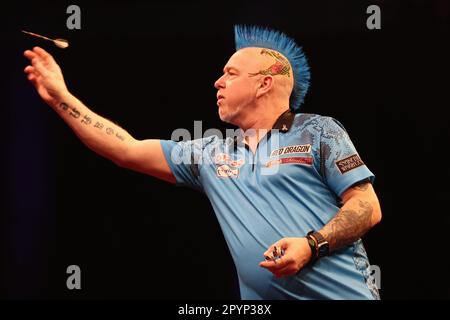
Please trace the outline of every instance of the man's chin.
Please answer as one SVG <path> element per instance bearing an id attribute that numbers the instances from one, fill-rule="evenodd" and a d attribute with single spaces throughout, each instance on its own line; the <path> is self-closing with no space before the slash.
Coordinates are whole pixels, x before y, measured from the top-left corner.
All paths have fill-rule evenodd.
<path id="1" fill-rule="evenodd" d="M 230 110 L 227 108 L 223 106 L 221 107 L 219 107 L 218 111 L 221 121 L 237 126 L 238 126 L 237 122 L 238 122 L 240 116 L 240 112 L 238 110 L 232 109 L 231 113 Z M 224 112 L 226 110 L 229 112 Z"/>
<path id="2" fill-rule="evenodd" d="M 229 123 L 228 120 L 228 118 L 221 114 L 220 113 L 219 111 L 219 117 L 222 122 Z"/>
<path id="3" fill-rule="evenodd" d="M 229 123 L 229 117 L 227 113 L 222 112 L 222 109 L 219 107 L 218 111 L 219 117 L 223 122 Z"/>
<path id="4" fill-rule="evenodd" d="M 233 117 L 229 114 L 224 114 L 219 111 L 219 117 L 221 120 L 222 121 L 226 123 L 233 124 L 234 126 L 233 118 L 235 117 Z"/>

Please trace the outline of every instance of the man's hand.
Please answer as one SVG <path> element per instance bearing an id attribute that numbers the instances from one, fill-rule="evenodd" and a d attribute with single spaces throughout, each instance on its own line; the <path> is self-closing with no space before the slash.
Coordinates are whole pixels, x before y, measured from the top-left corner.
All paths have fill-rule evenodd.
<path id="1" fill-rule="evenodd" d="M 274 249 L 276 247 L 283 249 L 285 253 L 281 258 L 275 260 L 261 262 L 259 265 L 269 270 L 278 278 L 295 274 L 301 270 L 309 261 L 312 255 L 311 249 L 306 238 L 284 238 L 271 245 L 264 255 L 271 257 Z"/>
<path id="2" fill-rule="evenodd" d="M 51 55 L 41 48 L 39 47 L 34 47 L 32 51 L 27 49 L 24 53 L 24 56 L 30 60 L 31 65 L 29 65 L 23 70 L 27 75 L 28 80 L 32 83 L 43 100 L 49 105 L 54 106 L 58 100 L 67 90 L 62 73 L 60 68 Z"/>

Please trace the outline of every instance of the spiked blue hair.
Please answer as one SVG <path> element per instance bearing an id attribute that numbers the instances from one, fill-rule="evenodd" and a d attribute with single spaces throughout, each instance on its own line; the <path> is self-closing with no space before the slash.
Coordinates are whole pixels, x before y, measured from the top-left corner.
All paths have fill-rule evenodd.
<path id="1" fill-rule="evenodd" d="M 309 67 L 305 56 L 300 46 L 297 45 L 293 39 L 278 31 L 256 26 L 252 26 L 234 25 L 236 51 L 243 48 L 250 47 L 260 47 L 274 50 L 280 53 L 286 57 L 290 63 L 293 71 L 294 83 L 293 90 L 290 97 L 290 109 L 295 112 L 299 111 L 300 106 L 303 102 L 309 87 L 310 73 Z"/>

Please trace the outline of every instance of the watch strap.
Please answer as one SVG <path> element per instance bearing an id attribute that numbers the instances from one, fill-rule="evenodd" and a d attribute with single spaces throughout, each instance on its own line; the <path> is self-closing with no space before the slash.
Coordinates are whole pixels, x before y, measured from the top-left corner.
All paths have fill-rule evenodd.
<path id="1" fill-rule="evenodd" d="M 313 257 L 317 259 L 328 255 L 329 253 L 329 245 L 326 239 L 319 232 L 315 231 L 311 231 L 307 233 L 307 237 L 312 238 L 315 240 L 315 249 L 311 251 L 313 251 Z"/>

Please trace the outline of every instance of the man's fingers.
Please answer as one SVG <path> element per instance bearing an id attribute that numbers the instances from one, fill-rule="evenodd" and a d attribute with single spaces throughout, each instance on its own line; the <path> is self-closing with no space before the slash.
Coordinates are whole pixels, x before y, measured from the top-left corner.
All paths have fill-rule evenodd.
<path id="1" fill-rule="evenodd" d="M 30 73 L 34 73 L 35 72 L 35 68 L 34 67 L 29 65 L 30 66 L 25 67 L 24 72 L 28 74 Z"/>
<path id="2" fill-rule="evenodd" d="M 35 86 L 37 85 L 37 76 L 35 68 L 31 66 L 27 66 L 24 70 L 24 71 L 27 75 L 27 79 Z"/>
<path id="3" fill-rule="evenodd" d="M 263 254 L 266 261 L 278 262 L 278 260 L 282 258 L 285 254 L 284 243 L 283 243 L 279 241 L 273 245 Z M 266 267 L 266 263 L 261 266 Z"/>
<path id="4" fill-rule="evenodd" d="M 275 245 L 271 245 L 263 254 L 265 256 L 267 256 L 272 257 L 273 255 L 273 251 L 275 247 Z"/>
<path id="5" fill-rule="evenodd" d="M 24 56 L 30 60 L 32 60 L 32 59 L 37 57 L 38 55 L 34 52 L 30 50 L 26 50 L 24 53 Z"/>
<path id="6" fill-rule="evenodd" d="M 272 261 L 272 260 L 269 261 L 265 260 L 267 261 L 263 261 L 259 263 L 259 267 L 260 266 L 264 268 L 269 269 L 269 270 L 275 267 L 277 262 L 276 261 Z"/>
<path id="7" fill-rule="evenodd" d="M 274 261 L 272 260 L 268 261 L 264 261 L 260 262 L 260 266 L 270 270 L 272 272 L 276 271 L 274 270 L 279 270 L 283 268 L 290 263 L 289 259 L 284 258 L 286 257 L 282 257 Z"/>
<path id="8" fill-rule="evenodd" d="M 27 78 L 36 88 L 37 86 L 37 77 L 34 73 L 30 73 L 31 74 L 28 74 Z"/>
<path id="9" fill-rule="evenodd" d="M 42 75 L 45 76 L 48 72 L 48 71 L 41 62 L 40 60 L 36 59 L 32 59 L 32 66 L 34 67 L 34 71 L 36 71 Z"/>
<path id="10" fill-rule="evenodd" d="M 276 246 L 277 249 L 286 249 L 288 245 L 287 239 L 285 238 L 283 238 L 274 243 L 271 247 L 273 250 Z"/>
<path id="11" fill-rule="evenodd" d="M 33 48 L 33 52 L 34 52 L 45 61 L 49 61 L 52 60 L 52 56 L 47 52 L 43 49 L 39 47 L 35 47 Z"/>
<path id="12" fill-rule="evenodd" d="M 276 243 L 270 246 L 268 250 L 264 252 L 263 256 L 271 256 L 275 255 L 280 256 L 282 252 L 286 249 L 286 245 L 285 245 L 284 241 L 281 240 Z"/>
<path id="13" fill-rule="evenodd" d="M 27 77 L 28 80 L 32 82 L 35 82 L 36 80 L 36 75 L 32 74 L 29 74 Z"/>

